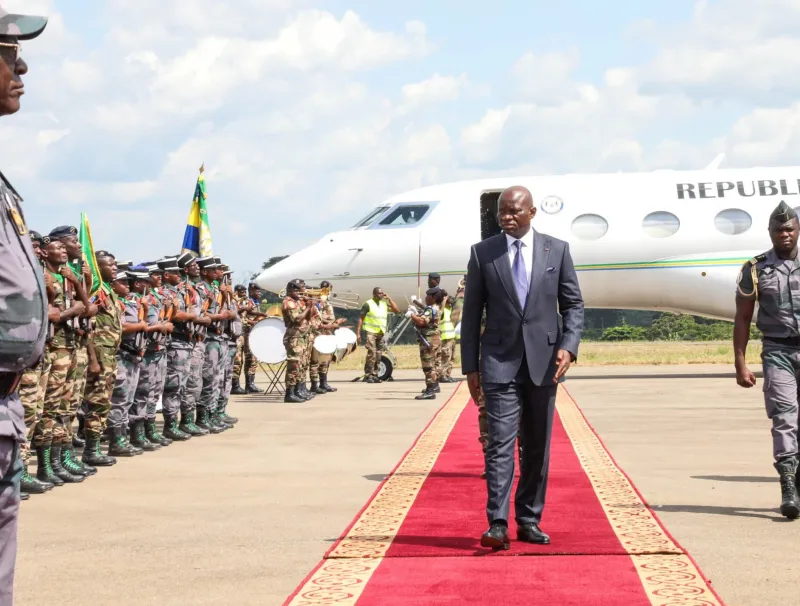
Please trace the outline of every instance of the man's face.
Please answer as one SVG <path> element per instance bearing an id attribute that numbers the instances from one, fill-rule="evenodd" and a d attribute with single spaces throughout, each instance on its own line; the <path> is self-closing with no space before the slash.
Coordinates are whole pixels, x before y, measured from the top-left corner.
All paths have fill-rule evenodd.
<path id="1" fill-rule="evenodd" d="M 439 285 L 440 283 L 440 278 L 428 278 L 428 288 L 433 288 Z"/>
<path id="2" fill-rule="evenodd" d="M 130 289 L 128 281 L 124 280 L 117 280 L 112 283 L 112 289 L 118 296 L 122 297 L 126 297 L 130 293 Z"/>
<path id="3" fill-rule="evenodd" d="M 152 288 L 157 288 L 161 287 L 162 283 L 162 279 L 163 275 L 159 273 L 154 273 L 156 274 L 151 274 Z"/>
<path id="4" fill-rule="evenodd" d="M 529 230 L 531 221 L 537 210 L 526 200 L 518 195 L 501 196 L 498 206 L 498 222 L 505 233 L 515 237 L 523 235 Z"/>
<path id="5" fill-rule="evenodd" d="M 61 241 L 51 241 L 43 250 L 48 262 L 55 265 L 63 265 L 68 261 L 66 249 Z"/>
<path id="6" fill-rule="evenodd" d="M 117 270 L 114 257 L 106 256 L 97 259 L 97 261 L 99 272 L 103 281 L 109 283 L 113 280 Z"/>
<path id="7" fill-rule="evenodd" d="M 41 259 L 41 253 L 40 244 L 38 240 L 32 240 L 32 246 L 35 254 L 37 258 Z"/>
<path id="8" fill-rule="evenodd" d="M 144 294 L 150 286 L 150 282 L 144 280 L 138 279 L 133 282 L 133 290 L 138 294 Z"/>
<path id="9" fill-rule="evenodd" d="M 18 56 L 17 38 L 8 36 L 0 36 L 0 115 L 11 115 L 20 110 L 20 98 L 24 93 L 24 86 L 20 77 L 28 72 L 27 64 Z"/>
<path id="10" fill-rule="evenodd" d="M 249 291 L 249 294 L 253 299 L 260 300 L 262 294 L 259 288 L 255 286 L 252 286 Z"/>
<path id="11" fill-rule="evenodd" d="M 384 293 L 381 288 L 374 292 L 374 298 L 377 302 L 378 301 L 384 298 Z"/>
<path id="12" fill-rule="evenodd" d="M 179 273 L 175 272 L 164 272 L 164 282 L 169 285 L 173 286 L 178 285 L 181 281 L 181 277 Z"/>
<path id="13" fill-rule="evenodd" d="M 769 232 L 772 243 L 776 251 L 786 253 L 793 251 L 797 244 L 798 238 L 800 234 L 800 224 L 796 218 L 782 224 L 772 221 L 769 225 Z"/>
<path id="14" fill-rule="evenodd" d="M 185 267 L 185 271 L 187 275 L 191 278 L 196 278 L 200 276 L 200 270 L 199 265 L 195 262 L 197 261 L 193 261 Z"/>
<path id="15" fill-rule="evenodd" d="M 66 249 L 68 256 L 70 260 L 76 260 L 81 258 L 82 254 L 81 246 L 77 237 L 73 235 L 71 235 L 60 239 L 64 245 Z"/>

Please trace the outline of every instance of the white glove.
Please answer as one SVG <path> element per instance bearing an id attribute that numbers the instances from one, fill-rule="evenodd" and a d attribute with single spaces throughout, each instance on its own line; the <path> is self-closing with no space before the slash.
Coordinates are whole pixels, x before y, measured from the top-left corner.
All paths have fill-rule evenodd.
<path id="1" fill-rule="evenodd" d="M 412 295 L 411 298 L 411 302 L 414 303 L 422 303 L 416 295 Z"/>
<path id="2" fill-rule="evenodd" d="M 405 314 L 406 319 L 407 318 L 410 318 L 413 314 L 414 316 L 414 310 L 409 308 Z"/>

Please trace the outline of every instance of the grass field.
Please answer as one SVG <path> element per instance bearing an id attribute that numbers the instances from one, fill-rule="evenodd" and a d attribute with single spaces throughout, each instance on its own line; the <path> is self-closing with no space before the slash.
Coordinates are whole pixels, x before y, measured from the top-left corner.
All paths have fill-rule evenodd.
<path id="1" fill-rule="evenodd" d="M 689 342 L 582 342 L 578 365 L 583 366 L 636 365 L 716 364 L 733 365 L 733 350 L 732 343 L 727 341 Z M 415 369 L 420 368 L 418 347 L 412 345 L 394 346 L 393 351 L 397 359 L 399 369 Z M 360 346 L 355 352 L 333 367 L 342 370 L 355 370 L 363 368 L 365 352 Z M 753 364 L 760 363 L 761 344 L 757 341 L 751 341 L 748 346 L 748 361 Z M 455 368 L 458 368 L 459 353 L 457 348 Z"/>

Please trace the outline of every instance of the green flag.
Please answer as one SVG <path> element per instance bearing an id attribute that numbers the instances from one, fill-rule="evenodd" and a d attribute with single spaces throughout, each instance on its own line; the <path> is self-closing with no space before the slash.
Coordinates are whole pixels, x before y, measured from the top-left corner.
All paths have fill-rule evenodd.
<path id="1" fill-rule="evenodd" d="M 88 293 L 89 296 L 93 295 L 102 285 L 102 279 L 99 270 L 95 254 L 88 218 L 85 212 L 82 212 L 79 230 L 79 241 L 81 246 L 83 263 L 90 268 L 92 275 L 92 283 Z"/>

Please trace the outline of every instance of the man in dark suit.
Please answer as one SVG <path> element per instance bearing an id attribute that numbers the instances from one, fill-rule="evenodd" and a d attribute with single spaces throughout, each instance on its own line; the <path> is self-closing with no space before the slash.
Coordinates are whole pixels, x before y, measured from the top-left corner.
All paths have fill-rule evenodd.
<path id="1" fill-rule="evenodd" d="M 462 371 L 466 374 L 471 395 L 476 398 L 482 385 L 488 421 L 488 442 L 486 450 L 486 475 L 488 491 L 487 515 L 490 526 L 481 539 L 481 546 L 507 550 L 510 546 L 508 527 L 511 491 L 514 474 L 514 449 L 518 431 L 520 436 L 520 478 L 515 497 L 515 513 L 518 540 L 547 545 L 551 539 L 539 527 L 544 506 L 548 475 L 550 438 L 558 384 L 577 357 L 584 317 L 584 306 L 568 243 L 531 229 L 531 222 L 536 212 L 531 193 L 525 187 L 515 186 L 503 191 L 498 202 L 498 221 L 504 232 L 471 246 L 461 330 Z M 481 337 L 481 318 L 486 309 L 486 329 Z"/>

